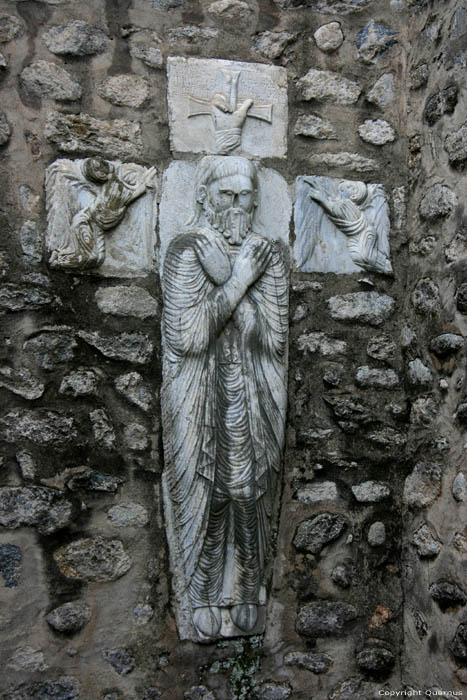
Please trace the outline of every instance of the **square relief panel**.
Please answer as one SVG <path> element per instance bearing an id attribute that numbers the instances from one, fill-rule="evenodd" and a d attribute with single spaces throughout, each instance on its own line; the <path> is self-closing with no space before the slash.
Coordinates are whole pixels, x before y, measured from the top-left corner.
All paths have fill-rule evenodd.
<path id="1" fill-rule="evenodd" d="M 56 160 L 46 171 L 47 231 L 46 242 L 49 266 L 74 273 L 89 271 L 105 276 L 134 277 L 148 274 L 154 267 L 155 226 L 157 217 L 156 196 L 156 171 L 133 163 L 123 163 L 95 157 L 73 161 L 66 159 Z"/>
<path id="2" fill-rule="evenodd" d="M 304 176 L 297 179 L 294 216 L 296 239 L 294 247 L 294 256 L 298 268 L 305 272 L 332 272 L 340 274 L 349 274 L 363 270 L 388 275 L 393 275 L 390 258 L 389 239 L 389 209 L 386 195 L 382 185 L 316 176 Z"/>
<path id="3" fill-rule="evenodd" d="M 212 59 L 202 59 L 174 57 L 168 59 L 168 95 L 171 150 L 182 152 L 221 154 L 245 153 L 257 157 L 285 157 L 287 148 L 287 81 L 285 68 L 261 64 Z"/>

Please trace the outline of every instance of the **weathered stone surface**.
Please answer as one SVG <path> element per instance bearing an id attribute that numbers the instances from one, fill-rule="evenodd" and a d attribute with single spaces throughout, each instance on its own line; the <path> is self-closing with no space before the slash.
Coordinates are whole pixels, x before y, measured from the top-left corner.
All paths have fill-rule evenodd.
<path id="1" fill-rule="evenodd" d="M 29 646 L 23 646 L 16 649 L 8 661 L 8 666 L 18 671 L 41 672 L 46 670 L 49 668 L 47 664 L 45 664 L 44 655 L 42 651 L 33 648 Z"/>
<path id="2" fill-rule="evenodd" d="M 446 580 L 441 580 L 431 584 L 429 588 L 431 597 L 436 601 L 443 612 L 449 608 L 463 606 L 467 603 L 467 596 L 465 590 L 456 581 Z"/>
<path id="3" fill-rule="evenodd" d="M 245 63 L 234 61 L 171 57 L 167 59 L 168 73 L 168 94 L 170 137 L 173 150 L 185 152 L 229 153 L 238 148 L 254 156 L 265 157 L 270 156 L 285 157 L 287 149 L 287 75 L 284 68 L 257 63 Z M 221 108 L 215 104 L 229 99 L 225 75 L 222 71 L 239 72 L 238 90 L 242 97 L 241 102 L 237 98 L 234 112 L 226 110 L 220 118 Z M 274 105 L 269 128 L 265 131 L 263 120 L 251 118 L 247 111 L 243 118 L 241 110 L 246 108 L 249 98 L 256 104 Z M 204 115 L 189 116 L 190 112 L 186 108 L 187 100 L 191 97 L 210 106 Z M 225 142 L 225 135 L 232 129 L 240 129 L 231 142 Z M 239 125 L 235 126 L 234 122 L 239 121 Z M 248 108 L 254 111 L 254 105 Z"/>
<path id="4" fill-rule="evenodd" d="M 81 687 L 78 681 L 74 678 L 70 676 L 60 676 L 57 680 L 22 684 L 14 690 L 5 693 L 2 700 L 78 700 L 81 698 Z"/>
<path id="5" fill-rule="evenodd" d="M 308 551 L 314 554 L 319 554 L 325 546 L 340 537 L 347 526 L 346 522 L 341 516 L 331 513 L 323 513 L 311 519 L 303 521 L 298 527 L 293 542 L 296 549 L 300 551 Z"/>
<path id="6" fill-rule="evenodd" d="M 412 302 L 415 309 L 420 315 L 431 315 L 438 311 L 440 306 L 440 298 L 439 287 L 431 278 L 425 277 L 418 281 L 412 294 Z"/>
<path id="7" fill-rule="evenodd" d="M 141 375 L 137 372 L 132 372 L 127 374 L 118 376 L 115 382 L 115 386 L 118 392 L 124 396 L 129 401 L 143 410 L 148 411 L 152 404 L 154 398 L 148 385 L 144 381 Z"/>
<path id="8" fill-rule="evenodd" d="M 363 156 L 359 153 L 345 152 L 338 152 L 336 153 L 322 153 L 311 156 L 308 160 L 309 165 L 313 167 L 318 167 L 322 166 L 339 168 L 347 172 L 371 172 L 378 169 L 378 164 L 376 160 Z"/>
<path id="9" fill-rule="evenodd" d="M 12 284 L 5 284 L 0 289 L 0 311 L 12 311 L 14 312 L 38 309 L 51 304 L 53 299 L 49 292 L 39 288 L 25 285 L 19 286 Z"/>
<path id="10" fill-rule="evenodd" d="M 452 333 L 444 333 L 432 339 L 430 343 L 430 350 L 433 352 L 439 357 L 443 358 L 449 355 L 457 352 L 464 347 L 465 342 L 463 336 Z"/>
<path id="11" fill-rule="evenodd" d="M 23 347 L 26 352 L 31 355 L 41 368 L 47 370 L 53 370 L 59 365 L 67 362 L 74 358 L 74 350 L 77 345 L 71 333 L 56 331 L 47 331 L 37 335 L 25 342 Z"/>
<path id="12" fill-rule="evenodd" d="M 351 397 L 341 396 L 323 396 L 325 402 L 330 405 L 336 418 L 340 421 L 350 421 L 359 425 L 365 425 L 374 421 L 374 417 L 373 412 L 366 406 L 352 396 Z"/>
<path id="13" fill-rule="evenodd" d="M 314 34 L 314 38 L 317 45 L 320 50 L 326 53 L 330 53 L 336 51 L 342 44 L 344 40 L 344 36 L 339 23 L 337 22 L 331 22 L 321 26 Z"/>
<path id="14" fill-rule="evenodd" d="M 52 98 L 58 101 L 72 101 L 80 99 L 82 92 L 79 82 L 70 75 L 66 70 L 54 63 L 52 63 L 42 60 L 40 60 L 35 63 L 28 66 L 23 70 L 20 77 L 20 81 L 24 90 L 30 94 L 35 96 Z"/>
<path id="15" fill-rule="evenodd" d="M 427 123 L 432 126 L 445 114 L 451 114 L 454 112 L 458 99 L 458 88 L 456 85 L 452 85 L 430 96 L 427 100 L 424 110 L 424 117 Z"/>
<path id="16" fill-rule="evenodd" d="M 358 127 L 358 132 L 362 140 L 373 145 L 381 146 L 394 141 L 395 139 L 395 131 L 387 121 L 380 119 L 375 120 L 367 120 Z"/>
<path id="17" fill-rule="evenodd" d="M 371 368 L 367 366 L 362 366 L 357 369 L 357 372 L 355 378 L 356 384 L 361 387 L 372 388 L 389 389 L 393 388 L 399 384 L 399 379 L 397 374 L 391 369 Z"/>
<path id="18" fill-rule="evenodd" d="M 73 418 L 60 415 L 46 409 L 39 409 L 35 410 L 14 410 L 4 415 L 0 422 L 0 437 L 8 442 L 26 439 L 39 445 L 61 445 L 69 442 L 77 437 Z"/>
<path id="19" fill-rule="evenodd" d="M 338 139 L 334 128 L 330 121 L 314 114 L 300 115 L 295 124 L 294 130 L 294 134 L 314 138 L 321 140 Z"/>
<path id="20" fill-rule="evenodd" d="M 393 667 L 395 663 L 395 658 L 393 653 L 389 650 L 383 647 L 367 647 L 356 655 L 356 660 L 358 665 L 362 670 L 381 673 L 382 672 L 389 672 Z"/>
<path id="21" fill-rule="evenodd" d="M 393 298 L 387 295 L 374 292 L 357 292 L 331 297 L 327 301 L 331 316 L 334 320 L 358 322 L 375 326 L 381 325 L 390 318 L 394 310 L 395 303 Z"/>
<path id="22" fill-rule="evenodd" d="M 354 81 L 344 78 L 340 74 L 329 71 L 315 69 L 311 69 L 298 81 L 297 86 L 301 91 L 304 100 L 325 100 L 331 103 L 347 105 L 355 103 L 358 99 L 361 93 L 361 87 Z"/>
<path id="23" fill-rule="evenodd" d="M 308 353 L 313 354 L 317 352 L 323 356 L 332 356 L 346 354 L 347 352 L 347 343 L 343 341 L 330 337 L 324 333 L 318 332 L 303 332 L 297 339 L 296 343 L 298 350 L 306 354 Z"/>
<path id="24" fill-rule="evenodd" d="M 47 622 L 51 627 L 59 632 L 66 633 L 72 633 L 77 632 L 86 626 L 91 619 L 92 613 L 91 607 L 84 601 L 80 600 L 76 600 L 61 605 L 50 612 L 45 618 Z"/>
<path id="25" fill-rule="evenodd" d="M 358 56 L 364 63 L 369 64 L 375 63 L 383 55 L 397 42 L 397 32 L 372 19 L 369 23 L 362 28 L 357 34 L 356 39 L 356 43 L 358 51 Z"/>
<path id="26" fill-rule="evenodd" d="M 449 161 L 452 166 L 460 169 L 464 168 L 467 157 L 467 122 L 464 122 L 459 128 L 459 129 L 447 135 L 445 139 L 444 146 L 448 155 Z"/>
<path id="27" fill-rule="evenodd" d="M 365 481 L 351 487 L 353 494 L 358 502 L 363 503 L 374 503 L 379 502 L 389 497 L 391 493 L 391 490 L 388 485 L 382 482 L 373 481 Z"/>
<path id="28" fill-rule="evenodd" d="M 152 46 L 138 45 L 133 45 L 130 49 L 130 55 L 134 58 L 141 60 L 146 65 L 152 68 L 159 69 L 163 67 L 163 57 L 160 49 Z"/>
<path id="29" fill-rule="evenodd" d="M 127 448 L 134 451 L 144 451 L 148 445 L 148 431 L 145 426 L 138 423 L 130 423 L 124 427 L 124 441 Z"/>
<path id="30" fill-rule="evenodd" d="M 149 516 L 146 508 L 136 503 L 126 502 L 111 507 L 108 512 L 108 517 L 113 524 L 119 527 L 144 527 L 149 521 Z"/>
<path id="31" fill-rule="evenodd" d="M 132 74 L 119 74 L 111 77 L 101 83 L 97 89 L 98 94 L 105 100 L 115 105 L 132 107 L 137 108 L 142 106 L 149 96 L 149 84 L 147 80 L 140 76 Z"/>
<path id="32" fill-rule="evenodd" d="M 116 437 L 112 424 L 105 410 L 101 409 L 96 409 L 89 414 L 91 422 L 94 438 L 98 444 L 103 446 L 108 449 L 112 449 L 115 447 Z"/>
<path id="33" fill-rule="evenodd" d="M 335 15 L 349 15 L 360 11 L 374 2 L 374 0 L 311 0 L 312 4 L 312 9 L 319 13 Z M 283 9 L 292 9 L 309 6 L 310 0 L 273 0 L 277 5 Z"/>
<path id="34" fill-rule="evenodd" d="M 340 602 L 314 602 L 303 606 L 299 611 L 296 622 L 296 631 L 304 636 L 313 637 L 338 636 L 344 633 L 346 624 L 354 620 L 357 616 L 357 609 L 351 604 Z"/>
<path id="35" fill-rule="evenodd" d="M 3 583 L 6 588 L 14 588 L 18 586 L 21 578 L 22 562 L 22 552 L 19 546 L 12 544 L 2 544 L 0 547 L 0 573 L 3 579 Z"/>
<path id="36" fill-rule="evenodd" d="M 383 109 L 394 100 L 394 75 L 391 73 L 384 73 L 375 83 L 366 96 L 367 101 Z"/>
<path id="37" fill-rule="evenodd" d="M 22 22 L 16 17 L 12 15 L 0 15 L 0 43 L 6 43 L 14 39 L 19 37 L 23 32 L 24 26 Z"/>
<path id="38" fill-rule="evenodd" d="M 397 346 L 391 336 L 386 334 L 374 336 L 369 339 L 366 350 L 368 356 L 381 361 L 392 362 L 395 358 L 397 350 Z"/>
<path id="39" fill-rule="evenodd" d="M 413 533 L 412 542 L 417 549 L 418 553 L 421 558 L 435 558 L 439 553 L 441 548 L 441 544 L 433 535 L 428 525 L 424 523 Z"/>
<path id="40" fill-rule="evenodd" d="M 372 523 L 369 529 L 367 539 L 369 544 L 373 547 L 377 547 L 381 546 L 385 543 L 386 539 L 386 529 L 384 523 L 380 521 L 377 521 Z"/>
<path id="41" fill-rule="evenodd" d="M 62 574 L 68 578 L 75 579 L 81 579 L 94 582 L 103 582 L 116 580 L 125 574 L 132 567 L 132 561 L 125 551 L 120 540 L 112 540 L 98 536 L 90 538 L 84 538 L 76 540 L 67 545 L 63 546 L 54 552 L 54 558 Z"/>
<path id="42" fill-rule="evenodd" d="M 9 367 L 0 367 L 0 386 L 28 400 L 34 400 L 39 398 L 43 395 L 45 387 L 27 368 L 14 369 Z"/>
<path id="43" fill-rule="evenodd" d="M 430 72 L 429 67 L 426 63 L 421 63 L 410 70 L 409 74 L 410 80 L 410 89 L 414 90 L 418 89 L 423 86 L 427 83 Z"/>
<path id="44" fill-rule="evenodd" d="M 292 688 L 289 683 L 282 682 L 282 683 L 271 681 L 266 681 L 259 686 L 256 690 L 256 694 L 259 700 L 286 700 L 292 695 Z"/>
<path id="45" fill-rule="evenodd" d="M 463 313 L 467 313 L 467 283 L 462 283 L 458 288 L 456 292 L 456 305 L 459 311 Z"/>
<path id="46" fill-rule="evenodd" d="M 285 664 L 299 667 L 310 671 L 316 674 L 326 673 L 333 664 L 333 660 L 328 654 L 316 653 L 317 654 L 294 651 L 295 652 L 290 652 L 285 655 L 284 660 Z"/>
<path id="47" fill-rule="evenodd" d="M 73 20 L 64 24 L 53 27 L 43 35 L 43 39 L 50 52 L 59 55 L 69 55 L 80 56 L 91 55 L 103 52 L 107 49 L 109 41 L 105 33 L 100 29 L 81 20 Z"/>
<path id="48" fill-rule="evenodd" d="M 6 486 L 0 488 L 0 525 L 9 529 L 13 529 L 24 526 L 35 526 L 41 534 L 50 534 L 70 524 L 72 513 L 72 504 L 65 499 L 62 492 L 44 487 L 12 487 Z"/>
<path id="49" fill-rule="evenodd" d="M 467 623 L 460 623 L 457 628 L 455 635 L 449 646 L 451 653 L 457 658 L 463 660 L 463 661 L 467 659 Z"/>
<path id="50" fill-rule="evenodd" d="M 427 189 L 422 196 L 419 206 L 419 213 L 421 218 L 431 222 L 432 221 L 449 216 L 458 202 L 457 197 L 453 191 L 447 186 L 439 184 L 435 184 Z"/>
<path id="51" fill-rule="evenodd" d="M 123 160 L 134 160 L 141 157 L 143 150 L 141 127 L 139 122 L 120 119 L 112 120 L 100 120 L 83 113 L 78 115 L 57 113 L 52 111 L 47 114 L 45 130 L 45 135 L 48 141 L 58 146 L 62 151 L 76 155 L 101 155 L 112 158 L 119 158 Z"/>
<path id="52" fill-rule="evenodd" d="M 463 472 L 458 472 L 458 473 L 452 483 L 452 487 L 451 488 L 453 496 L 457 502 L 462 502 L 467 500 L 467 480 Z"/>
<path id="53" fill-rule="evenodd" d="M 441 492 L 441 485 L 442 473 L 441 468 L 438 464 L 429 462 L 419 462 L 414 468 L 412 472 L 406 479 L 404 487 L 403 497 L 404 503 L 410 507 L 416 508 L 420 508 L 428 506 L 438 498 Z"/>
<path id="54" fill-rule="evenodd" d="M 208 6 L 208 14 L 212 16 L 215 19 L 231 21 L 231 20 L 243 22 L 248 21 L 251 17 L 251 10 L 248 4 L 242 0 L 216 0 Z"/>
<path id="55" fill-rule="evenodd" d="M 414 401 L 411 407 L 410 416 L 410 420 L 413 425 L 418 425 L 428 427 L 432 425 L 437 416 L 439 407 L 436 401 L 429 397 L 430 398 L 421 397 Z"/>
<path id="56" fill-rule="evenodd" d="M 216 697 L 213 692 L 208 690 L 205 686 L 192 686 L 189 690 L 184 693 L 184 700 L 216 700 Z"/>
<path id="57" fill-rule="evenodd" d="M 153 618 L 154 614 L 154 609 L 151 605 L 147 604 L 137 604 L 133 610 L 133 615 L 137 626 L 143 626 L 149 623 L 149 621 Z"/>
<path id="58" fill-rule="evenodd" d="M 326 482 L 313 483 L 297 490 L 297 499 L 301 502 L 307 505 L 317 503 L 330 502 L 338 500 L 338 491 L 335 482 L 329 481 L 324 481 Z"/>
<path id="59" fill-rule="evenodd" d="M 126 675 L 132 672 L 135 666 L 135 659 L 131 650 L 125 647 L 116 648 L 104 650 L 103 655 L 104 659 L 110 664 L 119 675 Z"/>
<path id="60" fill-rule="evenodd" d="M 344 564 L 339 564 L 334 567 L 331 573 L 331 577 L 333 582 L 340 587 L 346 589 L 353 585 L 358 585 L 358 577 L 356 573 L 355 568 L 352 564 L 342 563 Z"/>
<path id="61" fill-rule="evenodd" d="M 219 34 L 219 30 L 217 28 L 207 27 L 200 27 L 196 25 L 188 25 L 169 29 L 167 33 L 168 35 L 169 43 L 174 44 L 178 42 L 182 42 L 190 44 L 206 43 L 217 38 Z"/>
<path id="62" fill-rule="evenodd" d="M 407 377 L 410 384 L 414 386 L 426 387 L 431 386 L 432 380 L 432 376 L 431 372 L 427 366 L 423 364 L 419 357 L 408 363 Z"/>
<path id="63" fill-rule="evenodd" d="M 77 335 L 87 343 L 94 347 L 106 357 L 113 359 L 131 362 L 138 364 L 146 364 L 152 357 L 154 348 L 152 343 L 146 335 L 138 332 L 132 333 L 122 333 L 117 336 L 103 336 L 98 331 L 93 332 L 79 331 Z"/>
<path id="64" fill-rule="evenodd" d="M 67 488 L 73 491 L 81 490 L 102 492 L 115 493 L 124 480 L 118 477 L 107 475 L 95 470 L 85 469 L 70 477 L 66 482 Z"/>
<path id="65" fill-rule="evenodd" d="M 20 244 L 27 263 L 34 264 L 41 262 L 42 258 L 42 235 L 39 229 L 37 222 L 33 221 L 26 221 L 22 226 L 20 232 Z"/>
<path id="66" fill-rule="evenodd" d="M 380 430 L 372 431 L 366 436 L 369 441 L 381 446 L 382 447 L 387 448 L 402 447 L 407 441 L 407 436 L 404 434 L 390 427 L 385 427 Z"/>
<path id="67" fill-rule="evenodd" d="M 98 307 L 102 312 L 118 316 L 130 316 L 142 319 L 150 318 L 158 315 L 158 304 L 155 298 L 148 293 L 144 288 L 133 285 L 129 286 L 124 286 L 102 287 L 97 290 L 95 296 Z"/>
<path id="68" fill-rule="evenodd" d="M 0 110 L 0 146 L 4 145 L 9 141 L 11 134 L 11 129 L 6 116 L 4 112 Z"/>
<path id="69" fill-rule="evenodd" d="M 265 31 L 255 35 L 252 40 L 252 46 L 255 51 L 272 60 L 280 58 L 287 46 L 291 44 L 296 39 L 296 35 L 284 31 L 280 32 Z"/>
<path id="70" fill-rule="evenodd" d="M 22 477 L 26 480 L 33 480 L 36 475 L 36 467 L 35 462 L 31 454 L 23 450 L 16 453 L 16 459 L 20 467 Z"/>
<path id="71" fill-rule="evenodd" d="M 80 369 L 66 375 L 62 381 L 59 390 L 60 393 L 75 398 L 86 396 L 96 395 L 99 381 L 99 374 L 96 370 L 90 369 Z"/>

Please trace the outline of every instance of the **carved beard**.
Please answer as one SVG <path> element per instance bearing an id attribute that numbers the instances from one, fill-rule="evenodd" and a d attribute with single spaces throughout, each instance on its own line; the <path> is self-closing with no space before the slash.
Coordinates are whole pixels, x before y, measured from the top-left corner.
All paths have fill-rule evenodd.
<path id="1" fill-rule="evenodd" d="M 221 211 L 216 212 L 209 205 L 205 205 L 205 210 L 209 223 L 225 237 L 231 245 L 240 245 L 251 228 L 253 212 L 247 212 L 242 208 L 234 207 Z"/>

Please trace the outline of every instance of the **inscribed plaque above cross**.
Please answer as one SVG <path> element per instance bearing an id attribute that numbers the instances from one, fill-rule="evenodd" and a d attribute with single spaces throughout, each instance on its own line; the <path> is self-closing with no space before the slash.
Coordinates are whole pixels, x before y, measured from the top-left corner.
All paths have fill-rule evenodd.
<path id="1" fill-rule="evenodd" d="M 286 157 L 287 116 L 287 85 L 285 69 L 269 65 L 221 60 L 173 57 L 168 59 L 168 95 L 171 150 L 181 152 L 224 154 L 244 153 L 256 157 Z"/>

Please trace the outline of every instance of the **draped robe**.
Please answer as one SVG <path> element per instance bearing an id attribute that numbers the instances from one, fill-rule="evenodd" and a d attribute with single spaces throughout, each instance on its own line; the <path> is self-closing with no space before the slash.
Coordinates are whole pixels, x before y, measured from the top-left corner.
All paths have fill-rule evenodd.
<path id="1" fill-rule="evenodd" d="M 209 562 L 212 532 L 208 532 L 214 491 L 219 489 L 220 464 L 225 460 L 225 432 L 219 422 L 226 411 L 222 403 L 225 399 L 221 364 L 225 359 L 225 337 L 235 333 L 242 388 L 237 397 L 247 421 L 248 457 L 254 492 L 254 554 L 261 584 L 264 577 L 264 568 L 270 542 L 271 516 L 283 445 L 286 402 L 286 365 L 288 318 L 288 290 L 285 257 L 280 243 L 273 242 L 273 253 L 265 271 L 245 294 L 254 309 L 254 327 L 242 333 L 234 327 L 232 315 L 235 310 L 220 285 L 215 283 L 201 264 L 194 245 L 200 234 L 217 238 L 226 251 L 230 248 L 221 234 L 212 231 L 196 230 L 176 237 L 169 246 L 163 269 L 164 315 L 163 319 L 164 375 L 162 394 L 166 467 L 165 479 L 170 498 L 178 554 L 193 607 L 223 603 L 219 600 L 208 599 L 196 582 L 200 575 L 200 561 Z M 240 586 L 240 599 L 230 600 L 230 604 L 258 601 L 258 590 L 249 593 L 247 601 L 243 600 Z M 218 545 L 224 549 L 223 561 L 224 569 L 232 568 L 225 541 Z M 249 239 L 262 239 L 258 234 L 251 233 Z"/>

